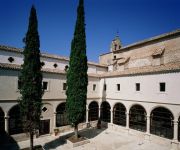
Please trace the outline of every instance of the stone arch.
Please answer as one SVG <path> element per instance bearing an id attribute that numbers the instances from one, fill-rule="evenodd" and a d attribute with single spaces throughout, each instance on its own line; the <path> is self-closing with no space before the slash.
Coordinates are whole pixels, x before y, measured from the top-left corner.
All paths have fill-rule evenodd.
<path id="1" fill-rule="evenodd" d="M 150 111 L 150 115 L 154 109 L 161 107 L 166 109 L 170 112 L 172 112 L 170 113 L 174 116 L 172 117 L 175 118 L 175 116 L 172 110 L 166 106 L 161 105 L 158 105 L 151 107 Z M 179 115 L 180 117 L 180 114 Z"/>
<path id="2" fill-rule="evenodd" d="M 88 108 L 89 110 L 88 114 L 89 112 L 88 117 L 89 115 L 88 120 L 89 121 L 93 121 L 98 120 L 99 116 L 99 107 L 98 102 L 94 101 L 93 101 L 89 104 Z"/>
<path id="3" fill-rule="evenodd" d="M 10 135 L 15 134 L 23 133 L 23 125 L 22 120 L 20 114 L 20 109 L 19 105 L 16 105 L 14 106 L 10 109 L 8 113 L 9 117 L 9 133 Z"/>
<path id="4" fill-rule="evenodd" d="M 129 127 L 133 129 L 145 132 L 146 130 L 146 114 L 147 114 L 145 109 L 142 105 L 136 104 L 134 105 L 132 105 L 129 111 Z"/>
<path id="5" fill-rule="evenodd" d="M 110 104 L 106 101 L 103 101 L 101 104 L 101 106 L 100 110 L 101 108 L 100 116 L 101 120 L 105 122 L 110 122 L 111 118 L 111 114 L 110 110 L 111 110 Z"/>
<path id="6" fill-rule="evenodd" d="M 0 106 L 0 134 L 4 133 L 5 131 L 5 123 L 4 119 L 5 115 L 4 112 Z"/>
<path id="7" fill-rule="evenodd" d="M 56 109 L 56 126 L 59 127 L 64 126 L 69 124 L 67 119 L 66 106 L 66 102 L 63 102 L 59 104 Z"/>
<path id="8" fill-rule="evenodd" d="M 168 109 L 164 107 L 158 107 L 154 108 L 151 112 L 150 117 L 150 133 L 153 134 L 163 137 L 170 139 L 174 138 L 173 137 L 173 130 L 174 126 L 173 125 L 173 121 L 174 117 L 171 111 Z"/>
<path id="9" fill-rule="evenodd" d="M 118 102 L 116 103 L 115 104 L 113 108 L 113 123 L 118 125 L 125 126 L 126 126 L 126 108 L 124 104 Z"/>

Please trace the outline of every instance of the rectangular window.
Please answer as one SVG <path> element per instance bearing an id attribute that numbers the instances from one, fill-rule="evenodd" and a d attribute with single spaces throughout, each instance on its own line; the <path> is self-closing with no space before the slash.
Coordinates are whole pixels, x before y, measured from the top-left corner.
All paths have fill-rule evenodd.
<path id="1" fill-rule="evenodd" d="M 96 84 L 93 84 L 93 91 L 97 90 L 96 89 Z"/>
<path id="2" fill-rule="evenodd" d="M 106 91 L 107 87 L 106 83 L 105 85 L 104 83 L 104 91 Z"/>
<path id="3" fill-rule="evenodd" d="M 43 90 L 48 90 L 48 82 L 44 81 L 43 82 Z"/>
<path id="4" fill-rule="evenodd" d="M 136 83 L 136 91 L 140 91 L 140 83 Z"/>
<path id="5" fill-rule="evenodd" d="M 161 82 L 160 84 L 159 82 L 160 92 L 165 92 L 166 90 L 166 86 L 165 82 Z"/>
<path id="6" fill-rule="evenodd" d="M 22 87 L 22 83 L 19 79 L 18 81 L 18 89 L 19 91 Z"/>
<path id="7" fill-rule="evenodd" d="M 67 84 L 65 83 L 63 83 L 63 90 L 66 90 L 67 86 Z"/>
<path id="8" fill-rule="evenodd" d="M 120 91 L 120 84 L 117 84 L 117 91 Z"/>

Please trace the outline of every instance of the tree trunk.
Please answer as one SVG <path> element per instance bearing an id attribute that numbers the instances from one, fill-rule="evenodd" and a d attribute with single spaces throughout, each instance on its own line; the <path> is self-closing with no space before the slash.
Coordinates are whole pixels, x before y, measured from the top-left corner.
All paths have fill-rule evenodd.
<path id="1" fill-rule="evenodd" d="M 78 139 L 78 125 L 75 125 L 74 130 L 75 138 Z"/>
<path id="2" fill-rule="evenodd" d="M 33 150 L 33 132 L 30 132 L 30 150 Z"/>

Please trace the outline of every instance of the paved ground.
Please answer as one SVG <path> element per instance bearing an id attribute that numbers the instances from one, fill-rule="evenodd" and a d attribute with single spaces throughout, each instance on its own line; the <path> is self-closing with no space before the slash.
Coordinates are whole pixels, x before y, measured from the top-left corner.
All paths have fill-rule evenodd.
<path id="1" fill-rule="evenodd" d="M 142 135 L 138 134 L 134 135 L 130 134 L 127 134 L 127 132 L 113 131 L 106 129 L 96 130 L 98 129 L 91 129 L 89 130 L 85 130 L 80 133 L 80 134 L 85 136 L 90 139 L 90 143 L 89 143 L 85 145 L 74 148 L 72 148 L 66 143 L 65 138 L 69 136 L 70 136 L 71 133 L 62 134 L 62 135 L 58 137 L 52 136 L 46 136 L 35 139 L 35 145 L 39 144 L 43 145 L 46 150 L 51 150 L 49 149 L 56 150 L 68 150 L 72 149 L 77 150 L 170 150 L 170 146 L 169 142 L 162 142 L 158 140 L 150 141 L 144 140 Z M 29 145 L 29 141 L 25 141 L 21 142 L 18 142 L 19 148 L 23 148 Z"/>

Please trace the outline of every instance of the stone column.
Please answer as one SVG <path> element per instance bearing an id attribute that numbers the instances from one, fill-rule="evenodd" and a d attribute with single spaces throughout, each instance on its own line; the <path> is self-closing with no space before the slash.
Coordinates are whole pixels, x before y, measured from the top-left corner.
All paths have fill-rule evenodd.
<path id="1" fill-rule="evenodd" d="M 146 118 L 147 119 L 146 122 L 146 129 L 145 138 L 146 140 L 150 140 L 150 115 L 147 115 Z"/>
<path id="2" fill-rule="evenodd" d="M 174 129 L 174 136 L 172 141 L 171 142 L 171 150 L 179 150 L 178 147 L 179 147 L 178 138 L 178 121 L 176 120 L 173 121 Z"/>
<path id="3" fill-rule="evenodd" d="M 113 124 L 113 109 L 111 108 L 110 112 L 111 114 L 110 123 Z"/>
<path id="4" fill-rule="evenodd" d="M 4 116 L 5 122 L 5 129 L 6 133 L 9 133 L 9 126 L 8 128 L 9 124 L 9 115 L 8 117 L 7 113 L 5 113 L 5 118 Z"/>
<path id="5" fill-rule="evenodd" d="M 86 109 L 86 122 L 88 125 L 89 121 L 89 109 Z"/>
<path id="6" fill-rule="evenodd" d="M 54 112 L 53 117 L 54 121 L 53 126 L 54 130 L 56 127 L 56 112 Z"/>
<path id="7" fill-rule="evenodd" d="M 126 129 L 130 130 L 129 129 L 129 113 L 126 112 Z"/>
<path id="8" fill-rule="evenodd" d="M 99 105 L 99 114 L 98 115 L 100 116 L 98 116 L 100 120 L 101 115 L 100 117 L 101 113 L 101 107 Z"/>

